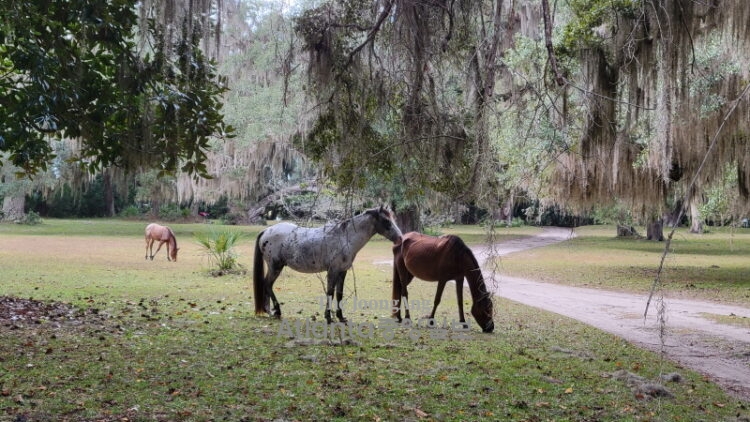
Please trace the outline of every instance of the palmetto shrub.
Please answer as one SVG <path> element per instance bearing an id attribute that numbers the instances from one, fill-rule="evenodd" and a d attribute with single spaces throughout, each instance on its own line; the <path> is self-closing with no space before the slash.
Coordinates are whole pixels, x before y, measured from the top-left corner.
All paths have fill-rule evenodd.
<path id="1" fill-rule="evenodd" d="M 226 273 L 231 273 L 244 272 L 243 268 L 237 261 L 237 255 L 234 248 L 242 237 L 242 233 L 228 230 L 219 230 L 208 233 L 204 233 L 196 234 L 196 239 L 198 243 L 204 250 L 211 266 L 211 272 L 216 275 L 222 275 Z"/>

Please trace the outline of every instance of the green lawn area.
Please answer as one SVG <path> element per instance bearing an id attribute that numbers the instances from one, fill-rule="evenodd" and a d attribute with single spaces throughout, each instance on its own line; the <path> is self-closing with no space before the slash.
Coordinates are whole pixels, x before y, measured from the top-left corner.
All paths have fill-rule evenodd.
<path id="1" fill-rule="evenodd" d="M 207 259 L 192 236 L 219 228 L 209 224 L 172 224 L 180 249 L 178 263 L 167 262 L 164 249 L 153 261 L 144 260 L 143 222 L 104 219 L 100 220 L 46 220 L 39 226 L 0 225 L 0 296 L 64 303 L 73 311 L 35 320 L 0 320 L 0 420 L 57 421 L 181 421 L 353 420 L 382 421 L 456 420 L 570 421 L 613 420 L 741 420 L 750 416 L 746 403 L 730 397 L 700 375 L 676 366 L 611 335 L 560 316 L 496 298 L 495 333 L 483 334 L 474 324 L 469 332 L 448 328 L 395 325 L 379 301 L 390 298 L 391 244 L 377 234 L 359 254 L 346 280 L 345 295 L 351 306 L 343 310 L 353 326 L 345 335 L 326 336 L 328 327 L 321 323 L 324 274 L 300 274 L 285 268 L 275 287 L 285 318 L 281 321 L 254 315 L 251 273 L 253 243 L 262 226 L 219 227 L 245 233 L 238 247 L 239 259 L 249 275 L 209 276 Z M 617 282 L 608 274 L 614 265 L 623 269 L 622 281 L 649 286 L 649 273 L 634 278 L 630 266 L 649 270 L 661 244 L 612 240 L 602 228 L 579 228 L 579 238 L 565 244 L 501 259 L 503 272 L 600 287 Z M 723 252 L 721 239 L 706 242 L 717 249 L 706 257 L 701 243 L 691 249 L 676 242 L 676 250 L 692 250 L 693 257 L 725 267 L 742 256 Z M 455 289 L 447 288 L 435 319 L 449 324 L 457 318 Z M 442 231 L 463 236 L 472 245 L 486 241 L 484 228 L 457 226 Z M 436 284 L 416 281 L 410 287 L 410 299 L 432 302 Z M 653 398 L 637 388 L 636 376 L 650 382 L 663 383 L 671 396 Z M 534 234 L 538 228 L 496 229 L 496 240 Z M 678 372 L 682 382 L 661 382 L 661 375 Z M 696 291 L 711 290 L 695 275 Z M 599 259 L 583 260 L 587 253 L 600 251 Z M 472 296 L 464 294 L 467 313 Z M 730 288 L 718 282 L 710 289 Z"/>
<path id="2" fill-rule="evenodd" d="M 665 242 L 616 238 L 614 226 L 587 226 L 576 228 L 577 237 L 560 244 L 499 258 L 500 268 L 503 274 L 571 285 L 639 292 L 648 292 L 654 282 L 665 247 Z M 679 228 L 674 234 L 661 276 L 664 291 L 672 297 L 684 297 L 718 301 L 746 306 L 750 306 L 750 229 L 711 228 L 709 232 L 702 234 L 689 234 L 685 228 Z"/>

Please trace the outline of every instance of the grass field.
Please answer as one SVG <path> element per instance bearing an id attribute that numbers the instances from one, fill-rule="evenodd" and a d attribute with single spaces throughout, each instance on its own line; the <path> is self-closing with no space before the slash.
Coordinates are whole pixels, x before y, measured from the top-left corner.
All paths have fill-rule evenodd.
<path id="1" fill-rule="evenodd" d="M 362 250 L 347 277 L 345 313 L 354 327 L 345 336 L 325 336 L 327 327 L 321 323 L 324 276 L 284 271 L 275 288 L 285 317 L 280 321 L 254 315 L 250 275 L 209 276 L 208 262 L 193 238 L 195 233 L 219 229 L 209 224 L 172 224 L 180 246 L 178 263 L 167 262 L 164 249 L 153 262 L 144 260 L 143 223 L 117 220 L 46 220 L 39 226 L 0 225 L 0 295 L 49 302 L 64 302 L 71 313 L 33 320 L 0 320 L 0 420 L 77 421 L 452 420 L 576 421 L 611 420 L 740 420 L 750 417 L 746 403 L 733 399 L 699 375 L 674 366 L 615 337 L 563 317 L 496 299 L 495 333 L 484 334 L 474 325 L 469 333 L 456 329 L 395 326 L 379 302 L 390 297 L 390 243 L 378 235 Z M 547 271 L 566 275 L 568 282 L 605 286 L 604 277 L 594 275 L 608 265 L 581 259 L 594 251 L 619 257 L 599 260 L 627 268 L 653 268 L 650 259 L 659 252 L 652 244 L 611 242 L 611 248 L 597 246 L 611 241 L 583 228 L 574 242 L 501 259 L 503 271 L 548 279 Z M 254 238 L 263 227 L 222 227 L 246 234 L 239 246 L 239 261 L 250 271 Z M 458 317 L 454 290 L 447 288 L 436 318 L 449 324 Z M 412 303 L 432 302 L 435 284 L 415 281 L 410 288 Z M 453 227 L 445 230 L 476 244 L 485 240 L 482 227 Z M 729 267 L 723 250 L 705 254 L 699 246 L 693 257 Z M 496 240 L 533 234 L 537 228 L 497 229 Z M 650 397 L 642 381 L 664 384 L 671 396 Z M 661 375 L 679 373 L 682 382 L 661 382 Z M 695 291 L 721 291 L 726 286 L 719 284 Z M 562 262 L 578 259 L 578 273 Z M 648 284 L 648 276 L 632 284 Z M 690 283 L 703 286 L 696 276 Z"/>
<path id="2" fill-rule="evenodd" d="M 609 226 L 586 226 L 575 229 L 577 237 L 565 243 L 538 249 L 500 259 L 500 267 L 504 274 L 572 285 L 647 293 L 654 281 L 665 246 L 665 242 L 615 238 L 615 227 Z M 666 258 L 661 279 L 666 294 L 672 297 L 687 297 L 750 306 L 750 229 L 713 228 L 704 234 L 690 234 L 683 227 L 676 231 Z"/>

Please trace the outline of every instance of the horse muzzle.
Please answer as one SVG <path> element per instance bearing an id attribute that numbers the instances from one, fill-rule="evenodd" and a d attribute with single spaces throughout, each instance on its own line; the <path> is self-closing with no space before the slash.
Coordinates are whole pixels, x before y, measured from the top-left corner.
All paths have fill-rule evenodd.
<path id="1" fill-rule="evenodd" d="M 494 321 L 490 320 L 488 324 L 487 323 L 483 329 L 482 327 L 482 331 L 485 333 L 492 333 L 494 330 Z"/>

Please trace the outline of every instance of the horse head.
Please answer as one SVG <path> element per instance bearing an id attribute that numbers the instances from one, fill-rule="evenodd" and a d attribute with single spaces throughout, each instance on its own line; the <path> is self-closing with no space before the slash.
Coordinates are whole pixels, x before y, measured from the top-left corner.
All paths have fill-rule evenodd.
<path id="1" fill-rule="evenodd" d="M 483 332 L 490 333 L 494 331 L 493 310 L 493 304 L 491 295 L 485 293 L 479 300 L 475 300 L 471 309 L 471 314 L 479 325 Z"/>
<path id="2" fill-rule="evenodd" d="M 382 235 L 391 241 L 395 243 L 402 237 L 402 233 L 393 219 L 393 216 L 391 212 L 382 206 L 378 208 L 366 211 L 367 214 L 371 215 L 374 219 L 374 227 L 377 233 Z"/>
<path id="3" fill-rule="evenodd" d="M 176 247 L 172 249 L 170 253 L 171 254 L 171 258 L 172 262 L 177 262 L 177 253 L 179 250 L 179 248 L 176 248 Z"/>

